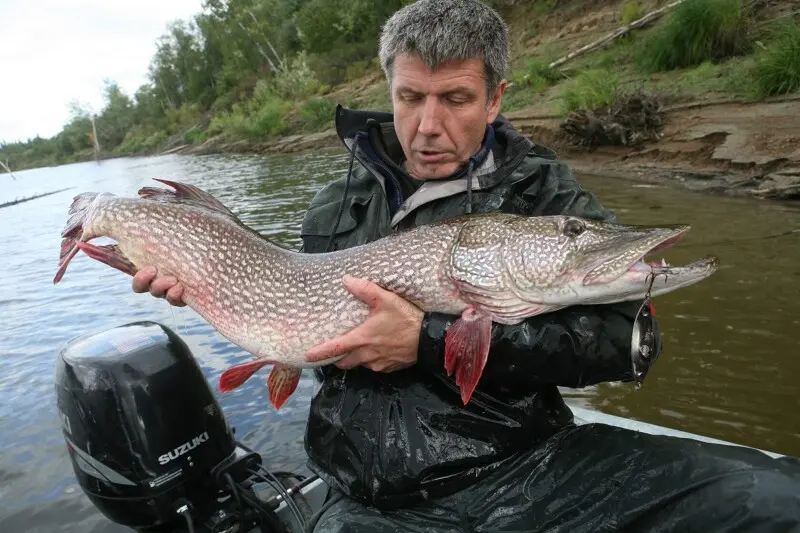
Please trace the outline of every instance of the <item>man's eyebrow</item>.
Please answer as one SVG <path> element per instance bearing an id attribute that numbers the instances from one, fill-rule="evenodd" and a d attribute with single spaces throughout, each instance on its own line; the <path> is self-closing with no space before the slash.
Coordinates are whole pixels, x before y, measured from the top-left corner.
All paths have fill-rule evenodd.
<path id="1" fill-rule="evenodd" d="M 469 87 L 463 86 L 457 86 L 457 87 L 443 91 L 441 94 L 446 96 L 459 94 L 464 95 L 470 96 L 475 94 L 476 92 L 475 90 Z"/>
<path id="2" fill-rule="evenodd" d="M 461 95 L 472 96 L 476 94 L 476 91 L 472 88 L 465 86 L 457 86 L 437 93 L 438 95 L 443 96 Z M 398 92 L 402 92 L 418 94 L 423 94 L 422 91 L 410 86 L 398 85 L 397 90 Z"/>
<path id="3" fill-rule="evenodd" d="M 407 92 L 419 94 L 422 94 L 422 92 L 415 88 L 411 86 L 405 85 L 398 85 L 397 87 L 397 91 L 400 92 Z"/>

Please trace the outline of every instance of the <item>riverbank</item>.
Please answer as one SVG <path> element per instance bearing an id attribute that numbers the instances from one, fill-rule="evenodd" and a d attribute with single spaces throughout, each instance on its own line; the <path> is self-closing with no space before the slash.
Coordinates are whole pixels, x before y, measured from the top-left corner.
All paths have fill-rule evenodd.
<path id="1" fill-rule="evenodd" d="M 640 50 L 664 47 L 663 39 L 673 27 L 689 33 L 700 30 L 673 12 L 679 2 L 662 0 L 598 0 L 590 5 L 579 2 L 506 2 L 513 40 L 508 89 L 503 102 L 503 113 L 518 130 L 533 140 L 552 149 L 577 172 L 664 183 L 710 193 L 778 200 L 800 199 L 800 93 L 771 99 L 758 92 L 764 75 L 755 67 L 765 50 L 781 49 L 769 32 L 779 20 L 792 20 L 800 7 L 795 0 L 742 3 L 752 10 L 742 43 L 758 42 L 750 50 L 731 51 L 730 55 L 674 68 L 642 69 Z M 308 134 L 290 116 L 284 135 L 259 141 L 236 139 L 221 134 L 194 144 L 178 142 L 170 147 L 173 153 L 286 153 L 343 147 L 332 129 Z M 334 88 L 323 96 L 329 101 L 360 109 L 390 110 L 388 91 L 380 69 L 370 67 L 361 78 Z M 635 107 L 629 111 L 633 122 L 648 123 L 643 130 L 611 122 L 609 130 L 629 133 L 627 141 L 591 138 L 599 116 L 638 90 L 652 107 L 646 117 Z M 576 124 L 573 111 L 595 113 L 568 132 L 564 123 Z M 632 134 L 648 138 L 639 142 L 627 142 Z M 665 49 L 672 50 L 677 46 L 668 43 Z"/>
<path id="2" fill-rule="evenodd" d="M 505 114 L 514 127 L 535 142 L 551 148 L 578 173 L 611 176 L 646 182 L 667 183 L 697 191 L 767 199 L 800 199 L 800 95 L 757 102 L 723 100 L 687 102 L 663 108 L 664 127 L 658 140 L 635 146 L 605 146 L 589 149 L 577 145 L 561 128 L 562 117 L 544 114 L 534 107 Z M 343 148 L 334 130 L 330 129 L 317 133 L 285 136 L 272 141 L 258 142 L 240 140 L 226 141 L 222 136 L 209 139 L 200 145 L 182 144 L 163 152 L 189 155 L 229 153 L 294 153 Z"/>
<path id="3" fill-rule="evenodd" d="M 589 3 L 572 0 L 486 0 L 500 10 L 510 26 L 511 54 L 502 111 L 515 127 L 535 142 L 551 147 L 578 172 L 670 183 L 695 190 L 768 199 L 800 199 L 800 112 L 800 59 L 796 52 L 800 44 L 800 0 L 601 0 Z M 0 160 L 6 157 L 14 170 L 87 160 L 160 154 L 279 153 L 343 149 L 332 128 L 334 108 L 338 103 L 352 109 L 391 110 L 389 91 L 376 59 L 326 62 L 321 55 L 301 53 L 277 71 L 266 75 L 261 68 L 241 75 L 211 100 L 160 99 L 169 88 L 156 84 L 137 94 L 135 105 L 112 105 L 126 100 L 118 93 L 97 120 L 128 124 L 96 156 L 84 130 L 91 127 L 88 117 L 77 119 L 54 140 L 0 148 Z M 333 72 L 337 81 L 323 82 Z"/>
<path id="4" fill-rule="evenodd" d="M 761 102 L 729 101 L 694 102 L 677 105 L 664 110 L 664 127 L 658 140 L 633 147 L 617 146 L 588 150 L 576 147 L 561 131 L 558 119 L 540 117 L 522 112 L 508 114 L 512 123 L 533 140 L 552 147 L 576 172 L 627 178 L 641 181 L 667 183 L 693 190 L 766 199 L 800 199 L 800 96 Z"/>

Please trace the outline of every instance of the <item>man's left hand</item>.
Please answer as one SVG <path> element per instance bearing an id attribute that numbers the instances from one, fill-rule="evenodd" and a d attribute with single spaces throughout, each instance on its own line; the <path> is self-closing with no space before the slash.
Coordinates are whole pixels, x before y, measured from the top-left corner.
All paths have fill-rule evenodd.
<path id="1" fill-rule="evenodd" d="M 348 354 L 334 364 L 341 369 L 350 369 L 360 365 L 377 372 L 391 372 L 409 367 L 416 363 L 420 329 L 424 313 L 421 309 L 394 293 L 386 290 L 371 282 L 345 275 L 343 280 L 345 287 L 352 295 L 366 303 L 370 309 L 369 315 L 363 323 L 341 336 L 324 342 L 309 349 L 306 353 L 306 361 L 317 361 Z"/>

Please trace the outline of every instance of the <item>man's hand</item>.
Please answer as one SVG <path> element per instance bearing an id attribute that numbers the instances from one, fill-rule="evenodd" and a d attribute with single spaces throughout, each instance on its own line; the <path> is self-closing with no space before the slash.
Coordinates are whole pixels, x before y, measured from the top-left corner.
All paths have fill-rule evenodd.
<path id="1" fill-rule="evenodd" d="M 346 289 L 369 306 L 370 314 L 363 323 L 341 336 L 324 342 L 308 350 L 305 357 L 309 361 L 317 361 L 348 354 L 334 364 L 341 369 L 349 369 L 361 365 L 377 372 L 391 372 L 409 367 L 416 363 L 420 329 L 424 314 L 422 310 L 396 294 L 366 280 L 345 276 L 343 280 Z"/>
<path id="2" fill-rule="evenodd" d="M 172 305 L 178 307 L 183 307 L 187 304 L 183 302 L 182 298 L 184 287 L 172 276 L 157 276 L 157 269 L 151 266 L 146 266 L 139 270 L 133 278 L 132 284 L 133 292 L 140 293 L 148 292 L 155 297 L 160 298 L 165 298 Z"/>

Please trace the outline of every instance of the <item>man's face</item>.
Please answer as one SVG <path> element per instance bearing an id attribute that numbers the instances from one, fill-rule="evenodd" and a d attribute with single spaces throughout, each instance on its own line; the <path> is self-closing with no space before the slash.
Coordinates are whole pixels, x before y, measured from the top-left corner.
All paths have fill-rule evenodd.
<path id="1" fill-rule="evenodd" d="M 393 70 L 392 97 L 396 132 L 407 159 L 406 168 L 410 175 L 419 179 L 432 179 L 446 177 L 461 168 L 479 148 L 485 132 L 486 125 L 492 123 L 499 113 L 501 99 L 507 83 L 504 79 L 487 102 L 487 90 L 483 74 L 482 60 L 473 59 L 443 64 L 433 73 L 417 56 L 404 54 L 396 57 Z"/>

